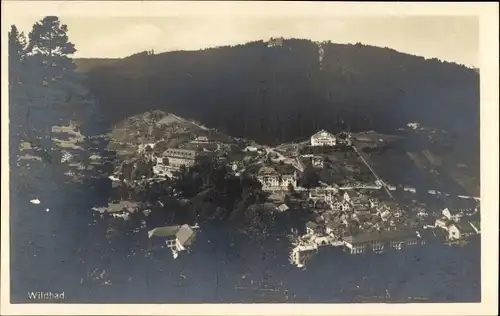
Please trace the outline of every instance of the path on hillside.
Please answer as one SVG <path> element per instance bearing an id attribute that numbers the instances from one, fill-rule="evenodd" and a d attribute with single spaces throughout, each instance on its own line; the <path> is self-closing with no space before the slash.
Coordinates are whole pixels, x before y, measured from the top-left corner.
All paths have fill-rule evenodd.
<path id="1" fill-rule="evenodd" d="M 354 144 L 352 147 L 357 154 L 361 159 L 366 166 L 367 166 L 374 176 L 380 183 L 383 187 L 389 196 L 393 199 L 395 199 L 394 198 L 387 186 L 385 182 L 382 180 L 380 178 L 374 170 L 361 154 Z"/>
<path id="2" fill-rule="evenodd" d="M 294 158 L 288 158 L 278 151 L 276 149 L 272 148 L 266 146 L 265 149 L 268 155 L 271 153 L 273 153 L 277 155 L 279 157 L 276 159 L 284 162 L 286 161 L 290 162 L 288 164 L 292 165 L 294 168 L 301 172 L 305 171 L 304 170 L 304 168 L 302 164 L 298 158 L 292 159 Z"/>
<path id="3" fill-rule="evenodd" d="M 169 114 L 171 115 L 177 119 L 184 122 L 188 122 L 204 130 L 210 130 L 207 127 L 203 126 L 200 125 L 194 122 L 188 120 L 184 118 L 178 116 L 172 113 Z"/>

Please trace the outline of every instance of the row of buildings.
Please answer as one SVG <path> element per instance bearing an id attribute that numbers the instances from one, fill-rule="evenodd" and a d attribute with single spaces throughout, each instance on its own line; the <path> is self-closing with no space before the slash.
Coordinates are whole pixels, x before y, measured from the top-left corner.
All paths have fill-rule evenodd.
<path id="1" fill-rule="evenodd" d="M 435 224 L 430 227 L 420 224 L 405 215 L 406 211 L 397 203 L 392 201 L 377 201 L 370 199 L 362 204 L 354 201 L 361 201 L 350 192 L 345 192 L 342 200 L 336 199 L 337 203 L 341 204 L 344 208 L 325 210 L 313 220 L 306 223 L 306 233 L 303 238 L 310 240 L 312 245 L 317 241 L 326 239 L 337 243 L 342 242 L 343 249 L 353 254 L 359 254 L 369 252 L 381 252 L 385 249 L 392 249 L 401 250 L 406 247 L 425 244 L 421 234 L 427 228 L 436 228 L 444 232 L 447 240 L 451 242 L 465 240 L 470 236 L 480 234 L 480 227 L 479 210 L 477 209 L 462 216 L 460 211 L 451 211 L 446 207 L 442 212 L 442 216 L 436 220 Z"/>
<path id="2" fill-rule="evenodd" d="M 156 175 L 163 176 L 170 175 L 172 171 L 177 171 L 184 167 L 189 168 L 204 161 L 208 161 L 214 157 L 217 150 L 224 146 L 216 140 L 204 135 L 201 135 L 192 140 L 181 148 L 180 146 L 175 148 L 165 148 L 161 149 L 155 148 L 155 144 L 147 144 L 148 150 L 139 148 L 139 150 L 145 153 L 148 157 L 154 161 L 153 171 Z"/>
<path id="3" fill-rule="evenodd" d="M 189 148 L 168 148 L 161 153 L 151 154 L 155 152 L 153 143 L 143 147 L 150 147 L 151 156 L 155 161 L 154 170 L 155 174 L 164 176 L 168 172 L 179 170 L 182 166 L 187 167 L 191 167 L 205 159 L 210 159 L 218 148 L 208 148 L 206 147 L 215 143 L 209 136 L 201 135 L 192 140 L 189 144 L 194 145 Z M 286 168 L 286 166 L 280 169 L 288 169 L 278 171 L 268 167 L 264 167 L 260 169 L 256 176 L 263 186 L 263 189 L 271 191 L 282 189 L 286 189 L 291 186 L 296 187 L 298 176 L 296 168 Z M 346 135 L 340 134 L 336 136 L 324 130 L 322 130 L 311 136 L 311 146 L 334 146 L 343 141 L 350 142 L 351 138 L 350 135 Z M 323 167 L 323 159 L 320 157 L 313 157 L 312 162 L 315 167 Z"/>
<path id="4" fill-rule="evenodd" d="M 360 254 L 368 252 L 372 252 L 379 253 L 389 248 L 390 249 L 401 250 L 407 247 L 425 243 L 417 231 L 403 230 L 389 230 L 387 231 L 380 231 L 366 232 L 352 236 L 347 236 L 342 238 L 345 248 L 352 254 Z"/>
<path id="5" fill-rule="evenodd" d="M 306 261 L 312 257 L 318 251 L 321 246 L 339 247 L 344 251 L 354 255 L 369 253 L 381 253 L 387 250 L 393 250 L 400 251 L 406 248 L 425 244 L 425 241 L 418 231 L 401 229 L 399 230 L 373 231 L 350 235 L 347 235 L 336 238 L 331 236 L 317 235 L 311 233 L 307 235 L 299 237 L 298 241 L 292 250 L 290 256 L 290 262 L 299 267 L 303 267 Z M 313 230 L 317 227 L 311 222 L 308 222 L 308 229 Z"/>
<path id="6" fill-rule="evenodd" d="M 299 243 L 293 248 L 290 256 L 291 262 L 300 267 L 304 265 L 305 261 L 317 252 L 320 246 L 330 246 L 341 247 L 344 251 L 354 255 L 369 253 L 381 253 L 387 250 L 401 250 L 418 245 L 424 245 L 426 242 L 425 235 L 435 235 L 434 231 L 426 232 L 426 226 L 416 225 L 395 224 L 391 222 L 402 217 L 401 208 L 395 203 L 382 201 L 378 202 L 370 200 L 371 205 L 366 213 L 360 208 L 353 205 L 353 199 L 348 193 L 344 194 L 342 204 L 348 206 L 348 211 L 342 211 L 326 210 L 314 220 L 306 223 L 306 234 L 299 238 Z M 466 240 L 468 236 L 480 234 L 479 211 L 459 217 L 460 212 L 445 208 L 442 212 L 442 218 L 437 219 L 432 227 L 445 232 L 446 239 L 451 242 Z M 380 222 L 392 223 L 384 227 L 378 227 Z M 384 214 L 388 215 L 384 220 Z M 471 220 L 475 216 L 477 220 Z M 364 220 L 359 220 L 362 216 Z"/>

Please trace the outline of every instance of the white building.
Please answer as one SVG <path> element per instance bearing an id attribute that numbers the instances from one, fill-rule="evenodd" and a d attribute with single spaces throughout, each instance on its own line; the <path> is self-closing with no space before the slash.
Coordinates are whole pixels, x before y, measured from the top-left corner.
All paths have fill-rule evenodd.
<path id="1" fill-rule="evenodd" d="M 283 45 L 284 37 L 276 38 L 271 37 L 268 41 L 267 43 L 267 47 L 282 47 Z"/>
<path id="2" fill-rule="evenodd" d="M 455 210 L 451 210 L 447 208 L 445 208 L 442 212 L 443 216 L 444 216 L 449 220 L 456 222 L 459 222 L 463 214 L 460 213 Z"/>
<path id="3" fill-rule="evenodd" d="M 268 167 L 262 167 L 257 174 L 257 178 L 262 185 L 262 189 L 271 191 L 276 190 L 288 190 L 289 186 L 297 187 L 297 175 L 295 171 L 290 173 L 278 173 L 275 169 Z"/>
<path id="4" fill-rule="evenodd" d="M 289 186 L 293 186 L 293 188 L 296 188 L 297 186 L 297 175 L 294 171 L 294 173 L 288 174 L 282 174 L 281 177 L 281 187 L 289 189 Z"/>
<path id="5" fill-rule="evenodd" d="M 269 190 L 280 186 L 280 176 L 273 168 L 267 167 L 262 167 L 259 171 L 257 175 L 257 179 L 261 182 L 263 191 L 264 190 Z"/>
<path id="6" fill-rule="evenodd" d="M 466 224 L 462 225 L 456 223 L 452 223 L 447 227 L 448 235 L 448 239 L 451 240 L 456 240 L 475 234 L 477 234 L 477 232 L 474 228 L 474 226 L 469 223 L 464 223 Z"/>
<path id="7" fill-rule="evenodd" d="M 181 166 L 190 167 L 194 166 L 199 160 L 202 156 L 206 156 L 206 153 L 198 150 L 186 149 L 174 148 L 170 148 L 165 151 L 160 159 L 157 159 L 157 164 L 163 163 L 163 164 L 168 166 L 174 169 L 180 169 Z"/>
<path id="8" fill-rule="evenodd" d="M 328 132 L 324 130 L 322 130 L 311 136 L 311 146 L 335 146 L 336 144 L 336 138 L 333 134 Z"/>
<path id="9" fill-rule="evenodd" d="M 416 189 L 413 187 L 408 186 L 404 186 L 404 191 L 414 193 L 416 193 Z"/>
<path id="10" fill-rule="evenodd" d="M 284 212 L 289 210 L 289 207 L 285 204 L 282 204 L 276 208 L 279 210 L 277 211 Z"/>
<path id="11" fill-rule="evenodd" d="M 325 187 L 327 188 L 321 187 L 317 187 L 319 188 L 314 188 L 309 191 L 309 198 L 313 200 L 322 200 L 328 202 L 332 202 L 334 197 L 338 191 L 336 188 L 330 187 Z"/>
<path id="12" fill-rule="evenodd" d="M 172 226 L 158 227 L 148 231 L 148 237 L 151 238 L 154 236 L 162 237 L 166 237 L 166 243 L 168 248 L 170 248 L 173 254 L 174 258 L 177 258 L 179 252 L 187 250 L 193 243 L 195 239 L 196 235 L 195 229 L 200 228 L 196 225 L 192 226 L 185 224 L 181 226 Z"/>
<path id="13" fill-rule="evenodd" d="M 311 162 L 313 167 L 318 168 L 323 168 L 324 164 L 324 162 L 323 157 L 319 156 L 315 156 L 311 158 Z"/>
<path id="14" fill-rule="evenodd" d="M 206 136 L 198 136 L 191 142 L 194 143 L 209 143 L 210 141 L 210 139 Z"/>

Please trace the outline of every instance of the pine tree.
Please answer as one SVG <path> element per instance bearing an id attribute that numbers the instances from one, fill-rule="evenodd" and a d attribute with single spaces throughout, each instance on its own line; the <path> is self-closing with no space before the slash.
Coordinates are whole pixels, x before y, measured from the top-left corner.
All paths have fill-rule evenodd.
<path id="1" fill-rule="evenodd" d="M 26 38 L 23 32 L 20 33 L 15 25 L 11 25 L 11 29 L 8 34 L 9 52 L 9 75 L 12 76 L 16 75 L 20 70 L 21 62 L 25 59 L 26 55 Z"/>
<path id="2" fill-rule="evenodd" d="M 75 66 L 70 56 L 76 52 L 74 44 L 69 41 L 67 33 L 68 29 L 66 25 L 62 24 L 57 17 L 49 16 L 35 23 L 29 35 L 29 41 L 27 49 L 27 57 L 24 63 L 25 81 L 25 92 L 28 99 L 26 103 L 26 114 L 30 131 L 28 141 L 41 153 L 43 158 L 51 160 L 52 150 L 52 127 L 67 121 L 70 116 L 70 110 L 69 102 L 75 94 L 81 95 L 85 93 L 80 84 L 75 71 Z"/>

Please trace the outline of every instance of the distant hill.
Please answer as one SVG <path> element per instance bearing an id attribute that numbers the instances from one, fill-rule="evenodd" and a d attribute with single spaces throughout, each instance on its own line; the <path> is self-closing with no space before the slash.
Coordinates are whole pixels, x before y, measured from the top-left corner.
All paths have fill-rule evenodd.
<path id="1" fill-rule="evenodd" d="M 464 145 L 479 145 L 479 75 L 477 71 L 455 64 L 401 53 L 391 49 L 355 44 L 316 43 L 308 40 L 288 39 L 273 45 L 260 41 L 235 46 L 214 48 L 197 51 L 181 51 L 156 54 L 144 52 L 122 59 L 81 59 L 76 61 L 79 70 L 88 74 L 88 86 L 98 99 L 102 112 L 112 124 L 132 115 L 155 109 L 171 112 L 192 119 L 236 137 L 250 138 L 262 143 L 272 144 L 306 138 L 320 128 L 336 131 L 343 129 L 358 131 L 371 129 L 385 133 L 390 133 L 410 122 L 418 122 L 426 126 L 446 130 L 463 138 Z"/>
<path id="2" fill-rule="evenodd" d="M 120 60 L 121 59 L 117 59 L 105 58 L 107 59 L 101 58 L 81 58 L 75 60 L 75 63 L 77 67 L 77 71 L 85 73 L 94 68 L 102 66 L 111 65 L 115 62 Z"/>

